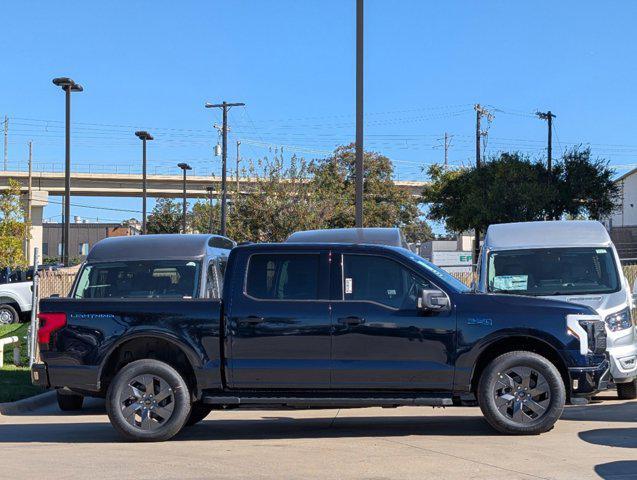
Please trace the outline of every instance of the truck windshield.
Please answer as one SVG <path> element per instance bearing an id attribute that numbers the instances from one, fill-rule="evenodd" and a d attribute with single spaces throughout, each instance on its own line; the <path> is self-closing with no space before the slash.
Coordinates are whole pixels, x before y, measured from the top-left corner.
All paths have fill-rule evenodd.
<path id="1" fill-rule="evenodd" d="M 532 249 L 504 251 L 494 251 L 489 254 L 488 267 L 488 291 L 496 292 L 543 296 L 606 293 L 617 291 L 619 287 L 619 279 L 612 249 L 584 247 L 580 248 Z"/>
<path id="2" fill-rule="evenodd" d="M 200 262 L 181 260 L 161 260 L 157 261 L 129 261 L 108 263 L 86 264 L 81 271 L 75 291 L 74 298 L 195 298 L 199 296 L 199 276 Z"/>

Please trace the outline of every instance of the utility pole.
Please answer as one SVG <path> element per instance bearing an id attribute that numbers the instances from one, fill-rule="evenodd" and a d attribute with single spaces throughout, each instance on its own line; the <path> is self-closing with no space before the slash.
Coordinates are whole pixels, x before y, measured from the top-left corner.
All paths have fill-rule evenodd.
<path id="1" fill-rule="evenodd" d="M 447 134 L 449 133 L 445 132 L 444 137 L 444 165 L 445 171 L 448 167 L 448 153 L 450 146 L 451 140 L 454 136 Z"/>
<path id="2" fill-rule="evenodd" d="M 9 119 L 7 115 L 5 115 L 4 120 L 4 171 L 8 171 L 8 131 Z"/>
<path id="3" fill-rule="evenodd" d="M 363 52 L 363 43 L 364 37 L 363 33 L 364 21 L 364 0 L 357 0 L 356 3 L 356 134 L 355 157 L 355 172 L 356 177 L 355 194 L 355 225 L 358 229 L 363 227 L 363 184 L 364 170 L 363 159 L 364 155 L 363 144 L 364 125 L 363 124 L 363 89 L 364 85 Z"/>
<path id="4" fill-rule="evenodd" d="M 481 117 L 485 115 L 488 121 L 492 121 L 494 117 L 488 110 L 479 104 L 475 104 L 474 108 L 476 112 L 476 168 L 480 168 L 482 166 L 481 151 L 481 138 L 486 135 L 486 132 L 481 130 Z M 474 273 L 476 270 L 480 252 L 480 238 L 481 234 L 480 230 L 477 226 L 475 230 L 474 249 L 472 263 Z"/>
<path id="5" fill-rule="evenodd" d="M 209 195 L 209 233 L 212 234 L 214 233 L 214 229 L 213 208 L 213 196 L 215 189 L 214 185 L 212 185 L 205 188 Z"/>
<path id="6" fill-rule="evenodd" d="M 229 103 L 224 101 L 220 104 L 214 104 L 206 103 L 204 108 L 221 108 L 223 117 L 222 118 L 222 164 L 221 207 L 220 230 L 220 234 L 225 237 L 226 233 L 226 219 L 227 197 L 227 187 L 226 183 L 227 177 L 227 134 L 228 130 L 227 119 L 227 113 L 230 108 L 236 106 L 245 106 L 245 103 Z"/>
<path id="7" fill-rule="evenodd" d="M 236 144 L 236 194 L 238 197 L 240 190 L 240 184 L 239 186 L 240 178 L 239 170 L 240 158 L 240 149 L 241 141 L 237 141 Z M 236 202 L 236 198 L 235 196 L 235 200 Z"/>
<path id="8" fill-rule="evenodd" d="M 26 256 L 27 262 L 30 262 L 31 256 L 31 237 L 32 205 L 32 141 L 29 141 L 28 146 L 29 150 L 28 161 L 28 182 L 27 205 L 27 223 L 29 230 L 28 235 L 26 241 Z"/>
<path id="9" fill-rule="evenodd" d="M 547 120 L 548 130 L 547 158 L 547 169 L 549 173 L 549 182 L 550 180 L 550 175 L 552 172 L 552 121 L 555 116 L 550 110 L 546 112 L 536 112 L 537 117 L 543 120 Z"/>
<path id="10" fill-rule="evenodd" d="M 142 235 L 147 235 L 147 141 L 154 139 L 152 135 L 145 131 L 136 131 L 135 135 L 142 140 Z"/>

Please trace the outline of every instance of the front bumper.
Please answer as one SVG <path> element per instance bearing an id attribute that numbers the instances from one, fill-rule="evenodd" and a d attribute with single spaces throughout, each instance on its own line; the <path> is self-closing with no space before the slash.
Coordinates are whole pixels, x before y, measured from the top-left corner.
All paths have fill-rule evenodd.
<path id="1" fill-rule="evenodd" d="M 615 383 L 624 383 L 633 380 L 637 375 L 637 343 L 630 343 L 632 344 L 608 348 L 608 352 L 610 359 L 610 373 Z"/>
<path id="2" fill-rule="evenodd" d="M 610 369 L 608 360 L 605 360 L 597 366 L 593 367 L 573 367 L 569 368 L 570 386 L 571 397 L 589 397 L 598 392 L 606 389 L 610 378 Z"/>

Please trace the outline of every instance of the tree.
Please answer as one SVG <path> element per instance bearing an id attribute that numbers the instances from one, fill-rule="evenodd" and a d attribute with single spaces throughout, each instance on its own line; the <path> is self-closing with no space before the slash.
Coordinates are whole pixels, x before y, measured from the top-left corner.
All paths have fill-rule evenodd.
<path id="1" fill-rule="evenodd" d="M 590 160 L 590 150 L 581 151 L 574 149 L 564 155 L 550 175 L 543 162 L 532 161 L 527 157 L 518 153 L 504 153 L 490 159 L 479 168 L 473 167 L 450 171 L 436 165 L 427 170 L 432 182 L 423 190 L 423 200 L 431 205 L 428 216 L 431 220 L 444 221 L 449 229 L 456 232 L 466 231 L 477 227 L 483 231 L 491 224 L 498 223 L 543 220 L 547 218 L 560 218 L 565 214 L 576 216 L 584 213 L 591 218 L 600 218 L 614 211 L 618 187 L 611 181 L 613 173 L 602 160 Z"/>
<path id="2" fill-rule="evenodd" d="M 182 204 L 171 199 L 159 198 L 147 220 L 147 233 L 152 234 L 177 233 L 181 232 L 182 220 Z"/>
<path id="3" fill-rule="evenodd" d="M 0 267 L 8 267 L 12 268 L 23 267 L 28 263 L 24 254 L 24 243 L 30 236 L 30 229 L 28 224 L 25 219 L 25 214 L 20 197 L 21 188 L 20 183 L 12 179 L 9 179 L 8 189 L 0 193 Z"/>
<path id="4" fill-rule="evenodd" d="M 393 165 L 387 157 L 375 152 L 364 152 L 365 173 L 364 178 L 363 221 L 365 227 L 398 227 L 405 228 L 415 223 L 421 222 L 418 198 L 414 197 L 408 192 L 398 187 L 393 181 L 394 173 Z M 323 220 L 324 228 L 338 228 L 353 227 L 355 223 L 355 149 L 354 144 L 337 148 L 332 156 L 313 164 L 311 170 L 313 177 L 311 182 L 314 190 L 320 199 L 321 209 L 320 216 Z M 420 229 L 423 233 L 427 232 L 428 238 L 417 239 L 423 241 L 430 238 L 431 232 Z M 414 233 L 418 230 L 412 228 L 410 232 Z"/>

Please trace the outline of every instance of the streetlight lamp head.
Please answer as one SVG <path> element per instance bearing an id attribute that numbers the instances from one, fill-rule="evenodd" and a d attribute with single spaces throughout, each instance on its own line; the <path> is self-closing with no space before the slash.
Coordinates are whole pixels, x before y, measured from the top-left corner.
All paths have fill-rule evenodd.
<path id="1" fill-rule="evenodd" d="M 186 163 L 179 163 L 177 166 L 181 169 L 185 171 L 186 170 L 190 170 L 192 169 L 191 166 Z"/>
<path id="2" fill-rule="evenodd" d="M 52 80 L 53 84 L 62 88 L 63 89 L 69 89 L 73 92 L 83 92 L 83 87 L 71 79 L 67 77 L 57 77 Z"/>
<path id="3" fill-rule="evenodd" d="M 154 139 L 152 135 L 145 131 L 137 131 L 136 130 L 135 135 L 142 140 L 152 140 Z"/>

